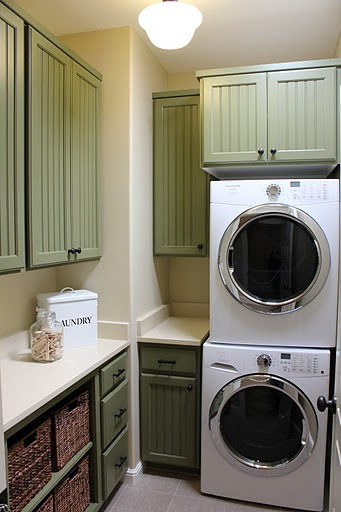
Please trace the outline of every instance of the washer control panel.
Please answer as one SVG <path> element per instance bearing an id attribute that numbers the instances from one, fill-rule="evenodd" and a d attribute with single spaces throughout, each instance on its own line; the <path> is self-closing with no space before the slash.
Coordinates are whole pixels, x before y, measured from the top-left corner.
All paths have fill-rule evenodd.
<path id="1" fill-rule="evenodd" d="M 324 367 L 320 365 L 318 354 L 304 353 L 304 351 L 294 352 L 289 351 L 283 350 L 275 353 L 269 352 L 256 354 L 254 361 L 254 367 L 257 367 L 258 371 L 270 372 L 275 372 L 279 374 L 295 376 L 302 376 L 325 375 Z"/>
<path id="2" fill-rule="evenodd" d="M 269 202 L 284 202 L 292 204 L 299 203 L 321 202 L 328 201 L 329 197 L 327 183 L 323 180 L 286 180 L 285 182 L 280 181 L 264 185 L 263 192 L 267 197 Z"/>

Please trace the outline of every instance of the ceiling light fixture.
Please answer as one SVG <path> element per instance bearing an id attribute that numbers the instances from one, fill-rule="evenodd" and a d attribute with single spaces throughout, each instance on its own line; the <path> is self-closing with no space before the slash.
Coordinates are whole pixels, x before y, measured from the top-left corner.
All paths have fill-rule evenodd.
<path id="1" fill-rule="evenodd" d="M 203 18 L 201 12 L 195 7 L 185 2 L 174 0 L 162 0 L 162 2 L 151 5 L 142 10 L 138 18 L 139 25 L 146 31 L 149 38 L 152 43 L 159 48 L 169 50 L 179 49 L 187 45 L 191 40 L 195 31 L 201 23 Z"/>

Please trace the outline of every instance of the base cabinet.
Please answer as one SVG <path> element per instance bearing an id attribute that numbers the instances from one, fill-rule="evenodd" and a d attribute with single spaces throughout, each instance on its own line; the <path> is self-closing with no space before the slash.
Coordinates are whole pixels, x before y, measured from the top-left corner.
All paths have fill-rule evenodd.
<path id="1" fill-rule="evenodd" d="M 18 439 L 26 439 L 25 435 L 31 438 L 30 433 L 42 419 L 50 415 L 52 410 L 59 409 L 60 405 L 70 403 L 69 411 L 73 411 L 71 398 L 87 390 L 89 394 L 90 441 L 77 452 L 59 471 L 53 471 L 52 476 L 45 486 L 22 508 L 22 512 L 36 512 L 45 502 L 68 478 L 72 479 L 82 461 L 89 456 L 90 503 L 85 512 L 97 512 L 125 474 L 128 464 L 128 427 L 126 410 L 128 406 L 127 401 L 127 375 L 126 366 L 121 364 L 127 362 L 127 352 L 124 351 L 100 368 L 71 387 L 39 410 L 5 433 L 6 439 L 6 448 Z M 125 378 L 120 384 L 113 379 L 110 387 L 106 378 L 118 364 L 120 368 L 120 376 Z M 105 419 L 103 410 L 115 418 L 119 417 L 120 421 L 111 427 Z M 107 409 L 103 405 L 104 398 L 109 397 L 114 393 L 116 398 Z M 9 499 L 11 502 L 11 486 L 7 485 L 9 493 Z M 63 443 L 69 442 L 64 438 Z M 104 421 L 106 428 L 102 427 Z M 126 409 L 123 414 L 122 409 Z"/>
<path id="2" fill-rule="evenodd" d="M 200 416 L 200 349 L 164 346 L 159 345 L 154 347 L 143 345 L 140 349 L 140 365 L 142 371 L 140 375 L 141 413 L 141 459 L 146 462 L 193 468 L 197 468 L 199 464 Z M 182 361 L 190 362 L 186 368 Z M 196 361 L 196 365 L 191 364 L 192 360 Z"/>

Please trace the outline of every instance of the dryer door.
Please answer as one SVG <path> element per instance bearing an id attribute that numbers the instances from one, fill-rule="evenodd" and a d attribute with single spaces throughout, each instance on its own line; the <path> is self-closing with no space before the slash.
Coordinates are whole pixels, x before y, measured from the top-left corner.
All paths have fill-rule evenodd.
<path id="1" fill-rule="evenodd" d="M 299 309 L 313 299 L 321 290 L 327 278 L 330 266 L 330 254 L 328 242 L 321 228 L 310 216 L 298 209 L 285 205 L 277 204 L 275 205 L 263 205 L 247 210 L 228 226 L 221 240 L 218 256 L 218 267 L 221 278 L 225 286 L 235 299 L 245 306 L 258 312 L 272 314 L 286 313 Z"/>
<path id="2" fill-rule="evenodd" d="M 312 452 L 316 443 L 318 431 L 318 424 L 315 410 L 306 395 L 290 382 L 275 376 L 260 374 L 251 374 L 234 380 L 219 391 L 212 403 L 209 415 L 209 427 L 214 444 L 225 459 L 242 471 L 254 474 L 273 476 L 281 475 L 291 472 L 304 463 Z"/>

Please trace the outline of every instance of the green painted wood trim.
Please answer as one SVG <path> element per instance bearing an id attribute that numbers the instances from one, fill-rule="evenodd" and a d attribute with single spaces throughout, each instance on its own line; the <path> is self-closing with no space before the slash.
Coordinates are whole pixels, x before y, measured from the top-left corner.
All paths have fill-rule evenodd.
<path id="1" fill-rule="evenodd" d="M 237 67 L 221 68 L 196 71 L 196 76 L 198 79 L 217 76 L 228 75 L 264 72 L 281 71 L 288 70 L 303 69 L 325 67 L 341 67 L 341 60 L 339 57 L 334 59 L 326 59 L 305 61 L 289 62 L 268 64 Z"/>
<path id="2" fill-rule="evenodd" d="M 0 0 L 4 4 L 19 16 L 29 25 L 39 32 L 61 50 L 100 80 L 102 80 L 103 77 L 101 73 L 89 64 L 77 54 L 60 41 L 60 39 L 49 31 L 38 22 L 26 11 L 20 7 L 17 3 L 12 0 Z"/>
<path id="3" fill-rule="evenodd" d="M 200 94 L 200 89 L 189 89 L 187 90 L 182 90 L 164 91 L 156 92 L 152 93 L 152 98 L 155 99 L 178 97 L 195 96 Z"/>
<path id="4" fill-rule="evenodd" d="M 77 453 L 61 470 L 52 474 L 52 478 L 44 487 L 22 510 L 22 512 L 32 512 L 63 479 L 72 468 L 76 466 L 79 461 L 90 451 L 93 446 L 93 442 L 90 442 Z"/>
<path id="5" fill-rule="evenodd" d="M 97 504 L 97 505 L 103 503 L 102 488 L 102 478 L 101 455 L 101 422 L 100 399 L 100 380 L 98 371 L 90 382 L 90 426 L 93 445 L 93 449 L 90 453 L 90 477 L 91 497 L 91 501 Z"/>
<path id="6" fill-rule="evenodd" d="M 0 257 L 0 272 L 17 270 L 25 267 L 24 210 L 24 127 L 24 26 L 22 20 L 0 3 L 0 20 L 1 24 L 0 31 L 0 89 L 1 93 L 0 104 L 0 212 L 4 213 L 0 217 L 0 249 L 2 253 Z"/>

